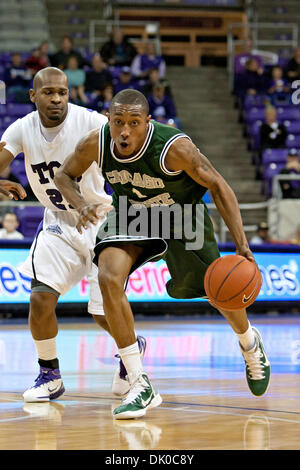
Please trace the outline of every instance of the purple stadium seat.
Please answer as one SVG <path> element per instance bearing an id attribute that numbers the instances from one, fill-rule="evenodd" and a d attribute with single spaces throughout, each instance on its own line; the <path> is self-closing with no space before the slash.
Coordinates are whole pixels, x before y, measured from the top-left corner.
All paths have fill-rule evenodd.
<path id="1" fill-rule="evenodd" d="M 246 53 L 242 53 L 237 55 L 234 57 L 234 75 L 243 74 L 245 70 L 245 64 L 249 58 L 255 58 L 258 62 L 259 66 L 262 66 L 263 64 L 262 58 L 258 55 L 255 55 Z"/>
<path id="2" fill-rule="evenodd" d="M 286 128 L 288 133 L 291 134 L 300 134 L 300 121 L 284 121 L 283 124 L 284 124 Z"/>
<path id="3" fill-rule="evenodd" d="M 6 105 L 2 104 L 0 106 L 0 116 L 5 116 L 7 113 L 6 109 Z"/>
<path id="4" fill-rule="evenodd" d="M 285 107 L 281 107 L 277 108 L 277 114 L 278 120 L 282 121 L 286 120 L 295 121 L 300 120 L 300 108 L 299 108 L 295 106 L 289 106 Z"/>
<path id="5" fill-rule="evenodd" d="M 288 9 L 286 7 L 278 6 L 277 6 L 272 8 L 272 12 L 279 15 L 288 13 Z"/>
<path id="6" fill-rule="evenodd" d="M 285 165 L 285 163 L 271 163 L 265 167 L 263 171 L 263 192 L 269 197 L 271 197 L 272 193 L 272 187 L 273 177 L 278 174 L 280 173 L 281 169 L 283 169 Z"/>
<path id="7" fill-rule="evenodd" d="M 6 64 L 9 62 L 10 62 L 11 58 L 11 53 L 9 52 L 1 52 L 0 55 L 0 59 L 1 63 Z"/>
<path id="8" fill-rule="evenodd" d="M 266 95 L 254 95 L 256 96 L 247 95 L 245 98 L 244 102 L 244 106 L 245 110 L 253 107 L 260 108 L 265 108 L 266 100 Z"/>
<path id="9" fill-rule="evenodd" d="M 283 68 L 285 68 L 287 65 L 289 61 L 289 58 L 281 56 L 280 56 L 278 60 L 278 65 Z"/>
<path id="10" fill-rule="evenodd" d="M 68 23 L 71 24 L 84 24 L 85 20 L 83 18 L 79 17 L 72 17 L 68 19 Z"/>
<path id="11" fill-rule="evenodd" d="M 42 219 L 44 211 L 44 207 L 24 207 L 22 208 L 16 208 L 15 211 L 20 223 L 19 230 L 26 237 L 34 237 L 38 226 Z"/>
<path id="12" fill-rule="evenodd" d="M 281 164 L 286 162 L 288 151 L 288 149 L 267 149 L 263 151 L 262 156 L 262 160 L 263 166 L 267 167 L 272 163 Z"/>
<path id="13" fill-rule="evenodd" d="M 113 78 L 113 79 L 118 78 L 119 78 L 122 68 L 121 66 L 110 66 L 109 68 L 109 72 L 110 72 Z"/>
<path id="14" fill-rule="evenodd" d="M 290 148 L 300 147 L 300 135 L 289 134 L 286 141 L 286 145 L 289 149 Z"/>
<path id="15" fill-rule="evenodd" d="M 24 116 L 29 113 L 33 111 L 33 106 L 30 104 L 23 104 L 13 103 L 9 103 L 7 106 L 7 114 L 10 116 Z"/>
<path id="16" fill-rule="evenodd" d="M 5 66 L 0 63 L 0 80 L 3 80 L 4 79 L 5 67 Z"/>
<path id="17" fill-rule="evenodd" d="M 78 10 L 80 9 L 80 5 L 75 3 L 69 3 L 71 4 L 66 4 L 64 7 L 65 10 L 72 11 Z"/>
<path id="18" fill-rule="evenodd" d="M 250 138 L 252 151 L 253 150 L 258 150 L 260 147 L 260 129 L 262 122 L 261 120 L 258 120 L 248 126 L 248 134 Z"/>
<path id="19" fill-rule="evenodd" d="M 259 120 L 264 121 L 265 119 L 265 113 L 264 109 L 259 108 L 255 107 L 253 107 L 248 110 L 245 111 L 245 119 L 248 125 L 250 125 L 254 122 Z"/>
<path id="20" fill-rule="evenodd" d="M 19 180 L 22 185 L 25 186 L 28 184 L 28 181 L 25 168 L 24 159 L 24 154 L 19 154 L 12 162 L 10 168 L 11 166 L 11 171 Z"/>
<path id="21" fill-rule="evenodd" d="M 84 32 L 76 31 L 78 32 L 73 32 L 71 33 L 71 37 L 74 39 L 83 39 L 88 37 L 88 33 Z"/>

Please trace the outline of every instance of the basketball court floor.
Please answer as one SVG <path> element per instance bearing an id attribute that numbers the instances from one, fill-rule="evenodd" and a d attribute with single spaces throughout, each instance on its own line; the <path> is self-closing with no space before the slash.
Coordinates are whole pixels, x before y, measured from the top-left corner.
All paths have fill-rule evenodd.
<path id="1" fill-rule="evenodd" d="M 26 323 L 1 320 L 0 330 L 0 449 L 13 450 L 142 450 L 169 449 L 226 450 L 257 450 L 264 449 L 283 450 L 300 449 L 300 319 L 296 317 L 250 317 L 251 322 L 261 331 L 271 365 L 271 381 L 267 393 L 261 398 L 253 397 L 247 387 L 243 360 L 235 337 L 230 328 L 221 318 L 160 320 L 136 321 L 136 331 L 147 338 L 147 348 L 144 360 L 145 369 L 164 400 L 161 406 L 149 411 L 143 419 L 113 421 L 110 410 L 121 402 L 111 394 L 111 383 L 117 361 L 114 357 L 117 351 L 112 339 L 91 322 L 73 322 L 60 320 L 58 343 L 60 366 L 66 390 L 65 394 L 58 400 L 49 403 L 25 404 L 22 399 L 22 392 L 32 384 L 38 373 L 35 350 Z"/>

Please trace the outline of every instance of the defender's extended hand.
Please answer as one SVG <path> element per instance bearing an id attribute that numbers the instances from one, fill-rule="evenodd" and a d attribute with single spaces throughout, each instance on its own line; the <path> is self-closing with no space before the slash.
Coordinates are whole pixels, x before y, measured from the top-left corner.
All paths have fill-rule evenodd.
<path id="1" fill-rule="evenodd" d="M 14 199 L 16 200 L 25 198 L 27 194 L 23 187 L 19 184 L 8 180 L 0 180 L 0 193 L 6 196 L 10 199 Z"/>
<path id="2" fill-rule="evenodd" d="M 88 223 L 92 223 L 93 225 L 97 225 L 99 219 L 103 218 L 106 213 L 113 209 L 113 206 L 109 205 L 101 204 L 90 204 L 81 208 L 79 212 L 79 220 L 77 224 L 77 230 L 82 234 L 82 227 L 87 230 L 88 226 Z"/>

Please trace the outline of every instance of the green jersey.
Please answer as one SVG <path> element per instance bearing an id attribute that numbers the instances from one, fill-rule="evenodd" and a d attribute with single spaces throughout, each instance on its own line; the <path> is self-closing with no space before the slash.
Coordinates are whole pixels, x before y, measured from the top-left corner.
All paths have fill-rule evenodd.
<path id="1" fill-rule="evenodd" d="M 207 268 L 219 255 L 211 221 L 206 207 L 202 200 L 206 188 L 198 184 L 183 171 L 171 171 L 166 168 L 165 159 L 170 146 L 179 139 L 190 137 L 176 129 L 150 120 L 146 138 L 142 147 L 134 156 L 121 160 L 116 154 L 107 123 L 99 132 L 99 165 L 106 180 L 114 190 L 113 203 L 115 210 L 108 212 L 107 218 L 98 231 L 94 262 L 98 265 L 98 258 L 102 250 L 110 246 L 133 244 L 144 249 L 130 270 L 129 274 L 148 261 L 156 261 L 164 257 L 172 277 L 165 286 L 170 296 L 176 298 L 195 298 L 205 295 L 204 286 L 204 276 Z M 186 230 L 186 218 L 181 215 L 186 215 L 188 206 L 197 212 L 197 207 L 203 209 L 203 217 L 197 218 L 196 214 L 191 211 L 189 218 L 195 239 L 200 232 L 204 234 L 202 245 L 194 248 L 187 245 L 191 239 L 190 232 Z M 154 214 L 156 210 L 165 210 L 161 225 L 154 222 Z M 142 207 L 146 209 L 147 219 L 129 213 Z M 170 213 L 178 205 L 180 209 L 180 217 L 171 218 Z M 122 216 L 126 211 L 128 216 L 123 221 Z M 171 229 L 164 232 L 166 225 Z M 123 196 L 126 202 L 123 207 Z"/>
<path id="2" fill-rule="evenodd" d="M 177 204 L 195 204 L 200 202 L 207 188 L 198 184 L 183 171 L 169 171 L 165 165 L 165 158 L 169 149 L 174 142 L 181 138 L 190 138 L 177 129 L 154 121 L 150 121 L 146 138 L 141 149 L 132 157 L 125 159 L 118 158 L 114 151 L 114 143 L 110 135 L 108 123 L 101 128 L 99 138 L 99 165 L 102 169 L 103 175 L 113 189 L 113 204 L 117 208 L 119 196 L 127 196 L 129 203 L 133 205 L 142 205 L 146 207 Z"/>

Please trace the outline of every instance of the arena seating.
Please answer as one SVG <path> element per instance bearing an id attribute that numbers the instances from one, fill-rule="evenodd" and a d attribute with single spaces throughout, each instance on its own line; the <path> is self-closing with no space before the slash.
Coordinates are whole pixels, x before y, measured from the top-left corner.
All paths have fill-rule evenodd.
<path id="1" fill-rule="evenodd" d="M 284 149 L 268 149 L 261 152 L 260 139 L 260 128 L 265 119 L 265 109 L 267 104 L 271 104 L 270 96 L 266 93 L 242 96 L 239 87 L 242 75 L 238 69 L 239 74 L 235 75 L 235 84 L 234 93 L 237 98 L 237 104 L 240 110 L 240 120 L 243 126 L 243 133 L 247 140 L 247 147 L 252 153 L 252 162 L 257 165 L 257 175 L 261 174 L 262 182 L 262 191 L 268 199 L 272 196 L 272 180 L 275 175 L 279 173 L 285 164 L 289 148 L 293 148 L 300 149 L 300 106 L 292 103 L 291 96 L 287 95 L 286 100 L 273 104 L 277 111 L 277 116 L 278 122 L 282 123 L 286 127 L 288 134 Z M 266 75 L 270 72 L 266 67 Z M 281 66 L 285 66 L 282 62 Z"/>
<path id="2" fill-rule="evenodd" d="M 17 216 L 20 223 L 19 230 L 24 236 L 24 237 L 33 238 L 36 232 L 37 228 L 39 224 L 43 218 L 44 211 L 44 207 L 39 207 L 16 207 L 15 212 Z"/>

